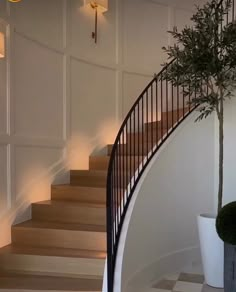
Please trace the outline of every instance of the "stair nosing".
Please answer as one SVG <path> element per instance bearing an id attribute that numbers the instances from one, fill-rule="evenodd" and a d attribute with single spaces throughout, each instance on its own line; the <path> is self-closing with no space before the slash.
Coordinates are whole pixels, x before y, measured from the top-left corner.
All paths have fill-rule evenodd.
<path id="1" fill-rule="evenodd" d="M 50 221 L 29 220 L 12 226 L 13 229 L 23 229 L 21 228 L 27 229 L 25 228 L 34 229 L 44 229 L 51 230 L 49 229 L 58 230 L 65 230 L 73 232 L 80 232 L 78 231 L 85 232 L 89 232 L 106 233 L 106 229 L 105 226 L 99 225 L 88 224 L 70 223 L 65 223 Z"/>

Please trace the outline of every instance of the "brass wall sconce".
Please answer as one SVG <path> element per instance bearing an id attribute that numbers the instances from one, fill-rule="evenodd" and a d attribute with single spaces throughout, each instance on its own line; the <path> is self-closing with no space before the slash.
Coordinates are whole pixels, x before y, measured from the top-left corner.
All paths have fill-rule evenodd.
<path id="1" fill-rule="evenodd" d="M 85 0 L 85 4 L 88 5 L 89 5 L 94 9 L 95 13 L 95 27 L 93 32 L 92 33 L 92 38 L 94 39 L 95 43 L 97 43 L 98 29 L 98 11 L 102 13 L 106 12 L 108 9 L 108 0 L 99 0 L 93 1 L 89 0 Z"/>

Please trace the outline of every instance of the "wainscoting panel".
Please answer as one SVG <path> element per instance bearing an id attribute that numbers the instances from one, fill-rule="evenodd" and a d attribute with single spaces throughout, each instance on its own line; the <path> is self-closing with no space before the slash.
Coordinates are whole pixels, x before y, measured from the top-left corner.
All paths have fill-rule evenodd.
<path id="1" fill-rule="evenodd" d="M 76 59 L 72 59 L 71 62 L 71 124 L 72 132 L 82 132 L 94 135 L 99 135 L 99 127 L 103 125 L 112 118 L 115 119 L 115 100 L 116 98 L 115 94 L 116 86 L 116 75 L 115 71 L 107 68 L 85 63 L 77 61 Z"/>
<path id="2" fill-rule="evenodd" d="M 154 73 L 159 71 L 160 65 L 164 61 L 166 56 L 163 54 L 162 47 L 168 44 L 168 37 L 167 33 L 169 20 L 168 6 L 160 5 L 150 1 L 136 0 L 134 5 L 133 1 L 125 1 L 123 9 L 124 17 L 124 61 L 126 65 L 132 68 L 136 68 L 141 72 L 146 71 Z"/>
<path id="3" fill-rule="evenodd" d="M 19 146 L 15 146 L 15 182 L 13 186 L 14 191 L 17 195 L 16 199 L 19 200 L 22 194 L 30 202 L 37 201 L 50 198 L 51 171 L 56 165 L 60 160 L 62 156 L 62 151 L 60 148 L 50 147 L 51 148 L 43 147 L 35 147 Z"/>
<path id="4" fill-rule="evenodd" d="M 17 31 L 24 32 L 28 36 L 41 42 L 53 48 L 62 49 L 63 45 L 63 33 L 62 35 L 63 27 L 63 0 L 39 0 L 24 0 L 19 3 L 15 4 L 15 3 L 10 4 L 11 14 L 14 19 Z"/>
<path id="5" fill-rule="evenodd" d="M 10 206 L 9 194 L 8 189 L 8 180 L 7 176 L 8 172 L 8 168 L 7 149 L 7 145 L 0 145 L 0 213 L 2 212 L 6 212 Z"/>
<path id="6" fill-rule="evenodd" d="M 15 45 L 18 49 L 14 51 L 15 57 L 14 94 L 14 102 L 15 134 L 33 137 L 56 138 L 63 138 L 63 55 L 62 55 L 23 37 L 18 34 L 15 34 Z"/>
<path id="7" fill-rule="evenodd" d="M 183 29 L 186 25 L 191 25 L 191 19 L 190 19 L 193 13 L 189 11 L 182 9 L 177 9 L 176 7 L 175 12 L 175 24 L 178 28 L 179 30 Z"/>
<path id="8" fill-rule="evenodd" d="M 125 73 L 124 71 L 123 76 L 123 115 L 125 116 L 132 105 L 136 99 L 141 93 L 144 88 L 148 83 L 151 80 L 152 76 L 138 74 L 130 73 Z"/>

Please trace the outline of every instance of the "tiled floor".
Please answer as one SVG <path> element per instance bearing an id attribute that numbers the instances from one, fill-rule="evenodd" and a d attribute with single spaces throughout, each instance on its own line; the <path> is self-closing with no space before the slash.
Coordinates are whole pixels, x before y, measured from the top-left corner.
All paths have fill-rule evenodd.
<path id="1" fill-rule="evenodd" d="M 209 286 L 204 283 L 204 278 L 202 275 L 185 273 L 181 273 L 179 274 L 167 276 L 165 278 L 153 285 L 152 290 L 154 292 L 186 292 L 223 292 L 223 289 L 219 289 L 213 288 Z"/>

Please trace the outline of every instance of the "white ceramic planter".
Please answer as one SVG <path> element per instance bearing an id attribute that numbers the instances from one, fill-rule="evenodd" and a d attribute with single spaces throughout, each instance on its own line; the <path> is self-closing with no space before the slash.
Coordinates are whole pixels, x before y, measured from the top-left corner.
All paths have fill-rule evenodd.
<path id="1" fill-rule="evenodd" d="M 203 214 L 198 217 L 198 226 L 200 242 L 202 261 L 205 279 L 206 283 L 210 286 L 218 288 L 223 288 L 224 284 L 224 275 L 223 277 L 224 269 L 224 245 L 223 241 L 219 237 L 215 228 L 216 217 L 207 214 Z"/>

